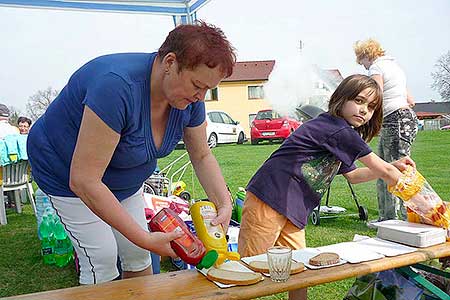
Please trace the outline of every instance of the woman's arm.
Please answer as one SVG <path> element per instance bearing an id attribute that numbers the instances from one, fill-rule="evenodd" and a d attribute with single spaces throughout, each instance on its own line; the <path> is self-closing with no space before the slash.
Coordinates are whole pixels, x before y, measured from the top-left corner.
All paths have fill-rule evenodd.
<path id="1" fill-rule="evenodd" d="M 214 202 L 218 210 L 218 216 L 214 222 L 216 224 L 222 224 L 226 232 L 231 218 L 232 205 L 231 196 L 227 188 L 219 166 L 207 143 L 206 130 L 206 121 L 198 127 L 186 127 L 184 130 L 184 134 L 183 139 L 191 161 L 197 176 L 210 201 Z"/>
<path id="2" fill-rule="evenodd" d="M 377 82 L 380 87 L 382 92 L 384 91 L 384 83 L 382 75 L 376 74 L 369 76 L 372 78 Z"/>
<path id="3" fill-rule="evenodd" d="M 85 106 L 77 142 L 72 160 L 70 172 L 70 188 L 92 211 L 104 221 L 116 229 L 132 242 L 142 248 L 147 249 L 162 255 L 176 256 L 170 246 L 170 240 L 180 237 L 179 233 L 149 233 L 142 229 L 137 223 L 120 204 L 114 195 L 102 181 L 102 178 L 109 163 L 120 138 L 120 135 L 107 126 L 89 107 Z"/>
<path id="4" fill-rule="evenodd" d="M 415 102 L 414 99 L 410 93 L 408 89 L 407 92 L 407 102 L 410 108 L 414 107 L 415 106 Z"/>

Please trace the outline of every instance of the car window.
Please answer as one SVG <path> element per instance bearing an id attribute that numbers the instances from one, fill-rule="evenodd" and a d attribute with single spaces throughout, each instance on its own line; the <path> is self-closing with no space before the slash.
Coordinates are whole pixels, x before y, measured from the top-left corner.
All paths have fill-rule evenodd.
<path id="1" fill-rule="evenodd" d="M 220 113 L 221 116 L 225 124 L 229 124 L 233 125 L 235 124 L 234 120 L 225 113 Z"/>
<path id="2" fill-rule="evenodd" d="M 277 119 L 282 117 L 276 112 L 271 110 L 269 111 L 262 111 L 258 112 L 256 118 L 257 120 L 270 119 Z"/>
<path id="3" fill-rule="evenodd" d="M 222 118 L 218 112 L 210 112 L 209 114 L 208 112 L 209 119 L 210 117 L 211 122 L 216 123 L 224 123 L 224 120 L 223 122 Z"/>

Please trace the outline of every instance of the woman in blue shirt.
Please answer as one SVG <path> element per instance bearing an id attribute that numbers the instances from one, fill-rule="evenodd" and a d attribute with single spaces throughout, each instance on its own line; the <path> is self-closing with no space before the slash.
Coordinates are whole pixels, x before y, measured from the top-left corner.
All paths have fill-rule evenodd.
<path id="1" fill-rule="evenodd" d="M 45 113 L 35 124 L 29 134 L 28 149 L 34 177 L 40 188 L 49 195 L 53 205 L 73 243 L 80 262 L 80 284 L 91 284 L 114 280 L 119 274 L 116 267 L 117 255 L 121 258 L 124 278 L 151 274 L 151 261 L 148 250 L 164 256 L 176 256 L 170 246 L 170 241 L 179 237 L 180 233 L 149 233 L 145 219 L 141 187 L 156 167 L 156 160 L 169 154 L 182 137 L 197 175 L 210 200 L 218 207 L 218 218 L 214 221 L 227 227 L 231 214 L 231 200 L 217 162 L 207 145 L 204 98 L 207 90 L 216 87 L 222 79 L 231 75 L 235 59 L 234 50 L 220 29 L 204 23 L 193 25 L 182 25 L 171 31 L 157 53 L 135 53 L 115 54 L 98 57 L 84 65 L 72 75 L 67 84 Z"/>

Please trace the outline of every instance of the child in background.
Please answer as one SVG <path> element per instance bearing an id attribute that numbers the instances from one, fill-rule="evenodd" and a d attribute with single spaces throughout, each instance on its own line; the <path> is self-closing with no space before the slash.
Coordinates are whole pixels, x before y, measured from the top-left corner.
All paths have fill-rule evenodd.
<path id="1" fill-rule="evenodd" d="M 365 75 L 353 75 L 345 78 L 330 98 L 328 111 L 305 123 L 290 135 L 279 148 L 265 162 L 249 182 L 244 203 L 238 245 L 238 251 L 242 257 L 252 256 L 266 252 L 268 248 L 277 245 L 298 249 L 306 247 L 304 230 L 308 216 L 315 207 L 319 205 L 321 197 L 331 183 L 336 174 L 343 174 L 350 183 L 360 183 L 381 178 L 389 185 L 395 185 L 407 164 L 415 166 L 413 161 L 407 157 L 389 164 L 374 154 L 367 144 L 379 131 L 382 123 L 382 91 L 375 80 Z M 306 290 L 298 290 L 289 292 L 289 299 L 306 299 Z M 367 167 L 357 168 L 354 164 L 357 159 Z"/>

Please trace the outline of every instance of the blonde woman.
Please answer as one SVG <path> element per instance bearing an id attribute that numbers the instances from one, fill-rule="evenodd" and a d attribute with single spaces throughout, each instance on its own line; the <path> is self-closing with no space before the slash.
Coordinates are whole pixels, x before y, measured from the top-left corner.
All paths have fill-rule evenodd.
<path id="1" fill-rule="evenodd" d="M 380 133 L 380 139 L 378 148 L 379 152 L 379 156 L 388 162 L 392 162 L 406 156 L 410 155 L 411 146 L 416 136 L 418 128 L 418 120 L 412 108 L 415 104 L 413 99 L 407 89 L 406 78 L 405 74 L 393 57 L 385 55 L 385 51 L 377 41 L 372 39 L 362 41 L 357 41 L 354 46 L 354 50 L 357 63 L 364 66 L 368 71 L 368 75 L 374 79 L 379 85 L 383 93 L 383 121 Z M 377 189 L 379 209 L 379 221 L 393 219 L 406 219 L 406 212 L 401 200 L 396 198 L 387 191 L 386 183 L 382 180 L 378 180 L 377 185 Z"/>

